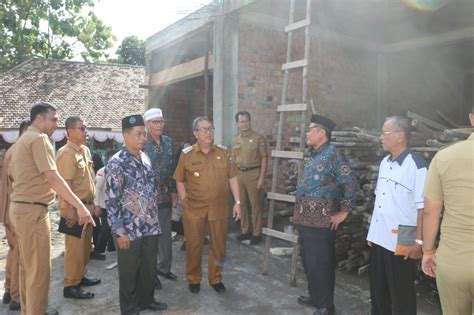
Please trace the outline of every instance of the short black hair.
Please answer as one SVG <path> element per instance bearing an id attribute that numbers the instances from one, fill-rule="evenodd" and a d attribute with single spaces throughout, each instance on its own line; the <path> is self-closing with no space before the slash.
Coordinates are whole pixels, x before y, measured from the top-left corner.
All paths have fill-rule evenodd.
<path id="1" fill-rule="evenodd" d="M 25 132 L 27 128 L 31 125 L 31 121 L 27 119 L 25 120 L 24 120 L 20 123 L 19 128 L 19 133 L 20 135 L 23 134 L 24 130 Z"/>
<path id="2" fill-rule="evenodd" d="M 33 122 L 36 118 L 39 115 L 43 115 L 47 113 L 48 111 L 52 111 L 56 112 L 57 110 L 52 104 L 45 102 L 39 102 L 32 107 L 30 111 L 30 121 Z"/>
<path id="3" fill-rule="evenodd" d="M 83 120 L 78 116 L 70 116 L 72 117 L 68 117 L 65 122 L 65 128 L 66 130 L 74 128 L 77 122 L 83 122 Z"/>
<path id="4" fill-rule="evenodd" d="M 249 112 L 247 111 L 239 111 L 235 116 L 235 121 L 238 122 L 239 116 L 246 116 L 250 122 L 251 119 L 251 116 Z"/>

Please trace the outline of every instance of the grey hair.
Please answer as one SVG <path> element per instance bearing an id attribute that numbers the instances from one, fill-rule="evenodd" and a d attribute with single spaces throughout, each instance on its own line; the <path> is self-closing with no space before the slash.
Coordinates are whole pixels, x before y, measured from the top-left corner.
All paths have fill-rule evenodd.
<path id="1" fill-rule="evenodd" d="M 404 133 L 407 143 L 409 142 L 411 135 L 411 126 L 410 122 L 407 118 L 400 116 L 390 116 L 386 118 L 386 121 L 391 121 L 393 122 L 397 132 L 398 131 L 399 131 Z"/>
<path id="2" fill-rule="evenodd" d="M 209 118 L 205 116 L 200 116 L 196 117 L 193 121 L 192 126 L 193 131 L 198 131 L 198 127 L 197 126 L 199 122 L 204 121 L 210 122 Z"/>

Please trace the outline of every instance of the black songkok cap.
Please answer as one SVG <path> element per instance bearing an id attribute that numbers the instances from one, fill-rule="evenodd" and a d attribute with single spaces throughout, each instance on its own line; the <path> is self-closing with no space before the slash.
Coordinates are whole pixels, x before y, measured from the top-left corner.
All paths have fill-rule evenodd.
<path id="1" fill-rule="evenodd" d="M 314 123 L 322 126 L 326 128 L 331 132 L 335 129 L 336 125 L 336 123 L 330 119 L 326 117 L 319 115 L 312 115 L 311 118 L 311 123 Z"/>
<path id="2" fill-rule="evenodd" d="M 122 131 L 128 128 L 131 128 L 137 126 L 145 126 L 143 118 L 141 115 L 130 115 L 132 116 L 128 116 L 122 119 Z"/>

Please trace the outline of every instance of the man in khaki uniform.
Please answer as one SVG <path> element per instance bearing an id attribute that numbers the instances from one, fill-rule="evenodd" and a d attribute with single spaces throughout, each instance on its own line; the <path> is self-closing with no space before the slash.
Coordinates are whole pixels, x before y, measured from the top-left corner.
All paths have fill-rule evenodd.
<path id="1" fill-rule="evenodd" d="M 474 310 L 474 219 L 474 132 L 469 138 L 439 151 L 433 159 L 430 165 L 424 192 L 425 200 L 425 207 L 423 215 L 423 250 L 422 269 L 428 276 L 435 277 L 439 292 L 443 314 L 471 315 Z M 438 234 L 443 204 L 444 210 L 439 247 L 435 249 L 435 242 Z M 469 116 L 471 125 L 474 126 L 474 106 Z"/>
<path id="2" fill-rule="evenodd" d="M 4 166 L 1 178 L 0 207 L 0 223 L 4 223 L 7 242 L 9 246 L 9 250 L 7 256 L 5 270 L 5 283 L 4 281 L 5 292 L 3 298 L 3 303 L 9 303 L 9 310 L 20 310 L 19 272 L 19 251 L 17 238 L 13 227 L 11 223 L 9 212 L 10 196 L 12 192 L 11 171 L 11 155 L 15 146 L 14 144 L 6 153 L 3 160 Z M 31 121 L 25 120 L 20 124 L 19 131 L 19 135 L 20 137 L 29 126 Z"/>
<path id="3" fill-rule="evenodd" d="M 233 218 L 237 221 L 240 217 L 240 198 L 236 171 L 234 166 L 228 158 L 227 150 L 219 146 L 213 144 L 214 136 L 214 128 L 207 117 L 197 117 L 193 123 L 193 134 L 197 139 L 197 143 L 191 147 L 183 149 L 175 172 L 173 177 L 176 181 L 179 196 L 182 201 L 184 230 L 186 242 L 186 273 L 190 291 L 197 294 L 200 289 L 200 282 L 202 278 L 202 252 L 206 228 L 209 230 L 210 240 L 208 262 L 208 277 L 210 285 L 219 293 L 225 292 L 225 287 L 222 282 L 222 272 L 226 254 L 227 224 L 228 210 L 228 189 L 229 185 L 236 203 L 233 208 Z"/>
<path id="4" fill-rule="evenodd" d="M 44 314 L 47 308 L 51 268 L 50 251 L 51 243 L 50 224 L 48 207 L 54 200 L 54 190 L 76 208 L 80 224 L 94 223 L 89 212 L 79 199 L 70 189 L 62 177 L 58 174 L 54 160 L 54 150 L 49 137 L 58 126 L 58 115 L 56 109 L 50 104 L 42 102 L 31 107 L 30 116 L 32 124 L 25 133 L 18 141 L 12 154 L 12 169 L 11 176 L 13 182 L 10 207 L 12 224 L 16 232 L 19 246 L 20 262 L 20 295 L 22 314 Z M 48 313 L 57 314 L 57 310 Z"/>
<path id="5" fill-rule="evenodd" d="M 95 190 L 93 164 L 89 150 L 85 145 L 87 138 L 87 130 L 81 118 L 77 116 L 67 117 L 65 124 L 68 140 L 67 144 L 58 151 L 56 162 L 59 174 L 65 179 L 71 189 L 81 200 L 91 214 L 95 211 L 94 202 Z M 99 279 L 90 279 L 85 277 L 87 264 L 89 261 L 92 249 L 91 240 L 93 230 L 92 225 L 87 225 L 82 238 L 79 238 L 65 234 L 64 277 L 64 285 L 63 294 L 65 298 L 87 299 L 94 297 L 94 293 L 82 290 L 81 286 L 89 286 L 101 283 Z M 61 217 L 66 218 L 69 227 L 77 224 L 77 217 L 73 208 L 69 203 L 61 198 L 59 205 Z"/>
<path id="6" fill-rule="evenodd" d="M 262 240 L 262 208 L 263 204 L 262 193 L 267 166 L 267 156 L 266 143 L 264 137 L 260 134 L 251 129 L 251 116 L 249 112 L 245 111 L 241 111 L 236 114 L 235 119 L 240 133 L 233 137 L 232 152 L 232 157 L 239 171 L 238 178 L 242 204 L 241 209 L 241 228 L 242 234 L 236 237 L 240 241 L 251 239 L 250 244 L 253 245 L 259 244 Z M 252 212 L 252 217 L 253 234 L 249 228 L 249 210 L 251 206 Z"/>

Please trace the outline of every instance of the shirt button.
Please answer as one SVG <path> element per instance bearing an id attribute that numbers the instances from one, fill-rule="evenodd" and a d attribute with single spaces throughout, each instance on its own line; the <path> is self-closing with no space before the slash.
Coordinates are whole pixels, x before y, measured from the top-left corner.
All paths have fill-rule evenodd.
<path id="1" fill-rule="evenodd" d="M 380 204 L 378 207 L 379 208 L 381 208 Z"/>
<path id="2" fill-rule="evenodd" d="M 385 193 L 382 194 L 385 195 Z"/>
<path id="3" fill-rule="evenodd" d="M 390 167 L 390 170 L 392 170 L 392 167 Z"/>

